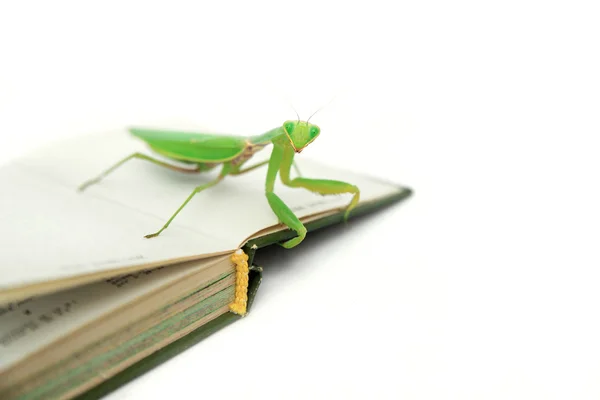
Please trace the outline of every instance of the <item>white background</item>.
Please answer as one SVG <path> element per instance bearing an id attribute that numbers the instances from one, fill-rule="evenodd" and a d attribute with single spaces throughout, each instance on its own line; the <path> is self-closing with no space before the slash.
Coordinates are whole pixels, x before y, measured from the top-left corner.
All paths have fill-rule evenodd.
<path id="1" fill-rule="evenodd" d="M 593 399 L 600 397 L 600 291 L 598 153 L 600 118 L 600 14 L 593 1 L 399 2 L 370 1 L 358 3 L 317 1 L 179 2 L 2 2 L 0 6 L 0 160 L 4 162 L 48 141 L 136 124 L 184 123 L 221 132 L 251 134 L 263 132 L 295 116 L 291 103 L 304 119 L 321 106 L 326 105 L 311 121 L 322 126 L 322 136 L 301 155 L 411 185 L 417 193 L 410 201 L 348 225 L 312 235 L 298 249 L 264 253 L 265 279 L 251 315 L 213 336 L 111 395 L 110 399 L 213 398 Z"/>

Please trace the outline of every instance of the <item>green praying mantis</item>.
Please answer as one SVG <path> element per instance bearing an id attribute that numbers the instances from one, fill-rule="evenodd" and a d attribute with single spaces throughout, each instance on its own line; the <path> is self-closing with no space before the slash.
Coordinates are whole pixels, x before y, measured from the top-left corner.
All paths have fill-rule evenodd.
<path id="1" fill-rule="evenodd" d="M 91 185 L 97 183 L 126 162 L 133 159 L 141 159 L 169 169 L 184 172 L 207 172 L 220 165 L 221 169 L 219 174 L 214 180 L 196 187 L 159 231 L 144 236 L 150 238 L 155 237 L 165 230 L 174 219 L 196 194 L 217 184 L 229 175 L 235 176 L 243 174 L 268 164 L 265 192 L 269 205 L 279 221 L 295 232 L 297 236 L 280 244 L 286 248 L 293 248 L 302 242 L 306 236 L 307 230 L 301 221 L 273 190 L 278 172 L 283 185 L 294 188 L 304 188 L 321 195 L 342 194 L 354 194 L 344 213 L 344 220 L 348 219 L 350 212 L 359 202 L 360 192 L 358 187 L 342 181 L 318 179 L 310 179 L 301 177 L 291 178 L 290 174 L 295 154 L 299 153 L 320 135 L 320 127 L 299 119 L 297 121 L 287 120 L 280 126 L 260 135 L 246 137 L 226 135 L 131 128 L 130 133 L 146 142 L 152 150 L 168 159 L 194 165 L 194 169 L 178 167 L 141 153 L 134 153 L 119 161 L 96 177 L 83 183 L 79 188 L 81 192 Z M 244 168 L 246 163 L 259 151 L 269 144 L 274 144 L 270 159 Z"/>

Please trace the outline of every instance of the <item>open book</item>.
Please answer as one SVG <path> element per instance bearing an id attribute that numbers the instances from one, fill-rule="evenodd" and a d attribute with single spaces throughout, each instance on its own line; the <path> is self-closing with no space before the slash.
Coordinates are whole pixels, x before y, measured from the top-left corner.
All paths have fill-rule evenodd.
<path id="1" fill-rule="evenodd" d="M 196 196 L 161 235 L 147 240 L 143 235 L 156 231 L 197 185 L 214 178 L 212 174 L 182 174 L 139 160 L 133 160 L 103 181 L 82 193 L 76 191 L 77 186 L 128 154 L 137 151 L 149 153 L 143 143 L 133 138 L 125 131 L 79 138 L 46 147 L 0 168 L 0 183 L 4 189 L 0 203 L 0 398 L 46 399 L 51 398 L 69 398 L 83 394 L 96 398 L 149 369 L 242 315 L 250 304 L 260 281 L 260 268 L 252 265 L 254 254 L 260 248 L 282 242 L 296 234 L 278 222 L 264 196 L 265 169 L 258 169 L 244 175 L 226 178 L 222 183 Z M 408 188 L 299 159 L 298 163 L 303 176 L 347 181 L 361 188 L 361 200 L 349 219 L 406 198 L 412 193 Z M 274 189 L 310 231 L 340 222 L 351 195 L 320 196 L 303 189 L 291 189 L 279 184 Z M 270 152 L 267 148 L 255 158 L 266 159 Z M 242 312 L 232 306 L 241 301 Z"/>

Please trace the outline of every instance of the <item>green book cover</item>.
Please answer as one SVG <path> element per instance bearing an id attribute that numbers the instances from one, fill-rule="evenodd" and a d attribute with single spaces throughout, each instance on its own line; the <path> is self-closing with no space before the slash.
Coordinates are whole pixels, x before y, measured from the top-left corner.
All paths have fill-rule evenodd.
<path id="1" fill-rule="evenodd" d="M 0 168 L 0 183 L 16 188 L 5 200 L 0 217 L 16 230 L 0 239 L 0 397 L 25 399 L 62 398 L 97 398 L 110 392 L 242 317 L 231 311 L 240 300 L 249 311 L 261 280 L 261 266 L 254 265 L 254 255 L 264 248 L 282 243 L 296 236 L 295 232 L 278 222 L 266 203 L 264 195 L 264 169 L 229 179 L 225 183 L 194 199 L 194 206 L 184 210 L 164 234 L 148 241 L 142 235 L 155 229 L 199 180 L 208 179 L 164 170 L 144 162 L 134 163 L 84 194 L 75 191 L 79 184 L 128 152 L 140 150 L 139 144 L 120 131 L 110 134 L 81 138 L 42 149 Z M 298 160 L 303 175 L 350 181 L 361 189 L 361 199 L 348 221 L 406 199 L 413 192 L 408 188 L 310 161 Z M 305 190 L 276 187 L 275 191 L 302 220 L 309 233 L 344 222 L 344 211 L 351 196 L 319 196 Z M 243 272 L 230 259 L 242 249 L 247 270 Z M 80 147 L 97 149 L 95 153 L 82 158 Z"/>
<path id="2" fill-rule="evenodd" d="M 78 396 L 77 399 L 94 399 L 102 397 L 139 376 L 172 357 L 173 357 L 199 342 L 206 337 L 243 317 L 236 314 L 229 312 L 204 325 L 182 338 L 168 345 L 151 355 L 88 391 Z M 294 236 L 292 232 L 284 231 L 257 238 L 248 242 L 243 248 L 249 256 L 250 263 L 254 259 L 254 255 L 259 249 L 285 241 Z M 354 218 L 370 213 L 404 200 L 411 196 L 412 192 L 410 188 L 402 187 L 398 193 L 370 204 L 358 207 L 353 215 Z M 262 267 L 253 265 L 250 270 L 250 283 L 248 289 L 248 312 L 251 306 L 262 279 Z M 309 222 L 306 226 L 309 232 L 344 222 L 342 212 Z"/>

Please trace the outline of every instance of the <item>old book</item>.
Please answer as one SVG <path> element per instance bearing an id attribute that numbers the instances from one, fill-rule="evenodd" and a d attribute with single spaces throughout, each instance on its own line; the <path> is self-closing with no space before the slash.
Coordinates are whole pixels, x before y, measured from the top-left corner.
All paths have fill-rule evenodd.
<path id="1" fill-rule="evenodd" d="M 0 398 L 46 399 L 101 396 L 188 347 L 213 332 L 245 315 L 260 282 L 261 269 L 252 265 L 255 252 L 293 237 L 295 233 L 278 223 L 264 196 L 264 168 L 229 179 L 197 196 L 159 237 L 145 240 L 144 235 L 156 231 L 199 183 L 211 179 L 211 175 L 182 174 L 139 160 L 132 161 L 98 185 L 81 194 L 76 191 L 77 186 L 117 160 L 135 151 L 146 152 L 145 146 L 122 131 L 80 138 L 48 146 L 0 168 L 0 184 L 6 189 L 0 197 L 0 330 Z M 407 198 L 412 192 L 406 187 L 300 159 L 298 163 L 304 176 L 348 181 L 361 188 L 361 200 L 350 219 Z M 321 196 L 302 189 L 291 189 L 279 184 L 275 190 L 311 231 L 342 222 L 344 209 L 351 196 Z M 266 150 L 258 159 L 269 157 Z"/>

